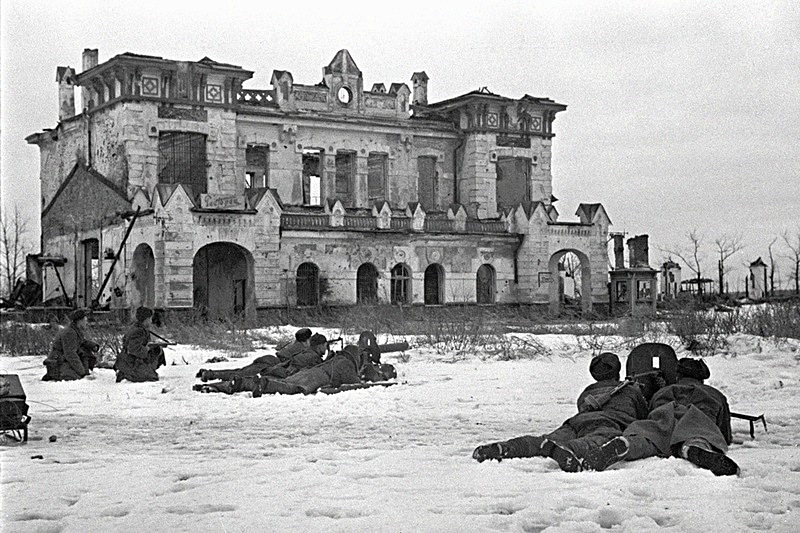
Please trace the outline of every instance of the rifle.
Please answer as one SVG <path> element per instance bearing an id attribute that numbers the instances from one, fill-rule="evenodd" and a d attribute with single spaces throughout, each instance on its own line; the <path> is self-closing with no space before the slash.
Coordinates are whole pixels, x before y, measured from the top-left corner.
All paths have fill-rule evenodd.
<path id="1" fill-rule="evenodd" d="M 163 342 L 148 342 L 148 346 L 157 346 L 164 347 L 177 345 L 178 343 L 170 341 L 169 340 L 150 330 L 147 330 L 150 334 L 157 338 Z"/>

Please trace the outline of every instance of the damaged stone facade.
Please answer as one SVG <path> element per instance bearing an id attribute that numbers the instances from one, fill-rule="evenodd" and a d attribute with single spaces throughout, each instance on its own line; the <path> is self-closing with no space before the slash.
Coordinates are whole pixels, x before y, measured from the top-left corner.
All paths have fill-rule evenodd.
<path id="1" fill-rule="evenodd" d="M 28 136 L 27 141 L 40 147 L 43 254 L 67 258 L 61 274 L 66 292 L 80 306 L 96 299 L 122 309 L 145 305 L 163 308 L 199 309 L 210 316 L 254 315 L 259 308 L 368 303 L 423 304 L 477 303 L 482 304 L 524 303 L 559 306 L 558 261 L 570 251 L 581 259 L 584 310 L 608 301 L 606 244 L 610 221 L 601 204 L 580 204 L 575 222 L 559 222 L 552 194 L 551 154 L 554 118 L 567 107 L 544 97 L 505 98 L 482 89 L 437 103 L 427 103 L 428 74 L 416 71 L 407 83 L 376 83 L 366 91 L 362 73 L 347 50 L 340 50 L 324 69 L 321 82 L 311 85 L 297 84 L 289 71 L 274 70 L 270 90 L 243 89 L 253 72 L 206 58 L 194 63 L 126 53 L 99 64 L 97 50 L 86 49 L 81 72 L 58 66 L 59 122 L 55 128 Z M 96 294 L 119 248 L 122 252 L 102 296 Z M 45 300 L 59 290 L 46 274 Z M 75 114 L 75 91 L 80 89 L 82 112 Z M 123 247 L 124 234 L 135 217 L 133 227 Z"/>

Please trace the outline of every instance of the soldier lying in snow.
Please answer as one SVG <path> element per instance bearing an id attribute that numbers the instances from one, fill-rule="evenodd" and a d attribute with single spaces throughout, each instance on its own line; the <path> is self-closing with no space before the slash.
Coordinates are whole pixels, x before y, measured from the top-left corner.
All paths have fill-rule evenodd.
<path id="1" fill-rule="evenodd" d="M 522 436 L 507 441 L 478 446 L 473 453 L 473 458 L 480 462 L 489 459 L 502 460 L 502 459 L 540 456 L 554 458 L 562 470 L 572 472 L 581 470 L 580 458 L 590 450 L 622 434 L 624 429 L 633 421 L 647 417 L 647 404 L 638 387 L 631 382 L 619 380 L 621 367 L 619 359 L 615 354 L 607 352 L 594 357 L 590 364 L 590 373 L 597 381 L 586 388 L 578 398 L 578 413 L 567 420 L 556 431 L 540 436 Z"/>
<path id="2" fill-rule="evenodd" d="M 256 358 L 251 364 L 241 368 L 220 370 L 201 369 L 196 376 L 204 382 L 215 380 L 232 380 L 237 377 L 250 377 L 271 372 L 276 377 L 286 377 L 299 370 L 312 367 L 321 363 L 328 347 L 326 338 L 319 334 L 312 335 L 311 329 L 303 328 L 295 332 L 295 341 L 279 349 L 275 355 L 266 355 Z"/>
<path id="3" fill-rule="evenodd" d="M 323 362 L 320 357 L 319 364 L 305 368 L 299 368 L 292 365 L 296 357 L 274 366 L 259 374 L 253 375 L 236 375 L 227 380 L 203 385 L 196 385 L 194 389 L 203 392 L 221 392 L 229 394 L 238 392 L 251 391 L 256 398 L 266 393 L 302 394 L 311 394 L 323 387 L 339 387 L 343 385 L 384 381 L 396 377 L 396 371 L 392 365 L 380 364 L 380 349 L 374 341 L 375 337 L 371 332 L 363 332 L 358 342 L 363 346 L 348 345 L 340 352 L 331 355 Z M 327 340 L 320 334 L 312 336 L 312 343 L 317 350 L 318 357 L 327 352 Z"/>
<path id="4" fill-rule="evenodd" d="M 720 391 L 703 383 L 710 375 L 710 371 L 704 361 L 684 357 L 677 363 L 678 382 L 660 389 L 652 398 L 647 419 L 631 423 L 622 435 L 609 440 L 601 446 L 595 443 L 582 460 L 584 469 L 600 471 L 619 461 L 629 461 L 656 456 L 667 457 L 671 455 L 683 458 L 702 468 L 710 470 L 716 475 L 735 475 L 739 473 L 739 466 L 724 454 L 732 440 L 731 417 L 727 399 Z"/>

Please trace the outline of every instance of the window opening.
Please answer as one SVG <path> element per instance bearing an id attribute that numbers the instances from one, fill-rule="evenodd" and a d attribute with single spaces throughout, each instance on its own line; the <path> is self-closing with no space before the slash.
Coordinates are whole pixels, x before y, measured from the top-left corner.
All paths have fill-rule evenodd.
<path id="1" fill-rule="evenodd" d="M 160 183 L 182 184 L 188 187 L 194 195 L 207 192 L 206 157 L 206 139 L 205 135 L 197 133 L 167 131 L 159 133 L 159 162 L 158 179 Z"/>
<path id="2" fill-rule="evenodd" d="M 269 147 L 265 145 L 248 145 L 246 149 L 246 166 L 245 170 L 246 178 L 246 188 L 260 188 L 269 187 Z"/>
<path id="3" fill-rule="evenodd" d="M 302 159 L 303 199 L 303 205 L 321 205 L 322 199 L 321 194 L 322 158 L 323 152 L 317 149 L 307 149 L 303 151 Z"/>
<path id="4" fill-rule="evenodd" d="M 377 201 L 385 200 L 385 196 L 387 172 L 387 166 L 388 158 L 387 154 L 379 153 L 370 153 L 368 157 L 368 196 L 370 203 Z"/>

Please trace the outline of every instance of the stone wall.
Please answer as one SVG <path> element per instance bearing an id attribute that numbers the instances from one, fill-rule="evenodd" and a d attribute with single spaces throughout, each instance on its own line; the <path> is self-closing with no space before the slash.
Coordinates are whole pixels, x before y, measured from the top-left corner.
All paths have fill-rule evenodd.
<path id="1" fill-rule="evenodd" d="M 371 206 L 367 194 L 368 159 L 370 152 L 387 154 L 387 201 L 395 208 L 404 208 L 407 204 L 418 200 L 417 179 L 417 157 L 429 155 L 437 157 L 437 169 L 439 182 L 437 199 L 439 210 L 445 210 L 453 200 L 453 151 L 456 145 L 455 134 L 438 135 L 421 132 L 407 133 L 407 129 L 388 126 L 370 125 L 347 126 L 319 121 L 293 122 L 286 119 L 240 116 L 238 124 L 239 132 L 239 160 L 244 162 L 244 152 L 248 144 L 261 144 L 269 146 L 269 182 L 271 187 L 276 188 L 283 203 L 290 205 L 302 205 L 302 158 L 304 149 L 322 150 L 322 197 L 335 198 L 335 157 L 337 151 L 350 151 L 356 155 L 356 175 L 353 207 L 367 208 Z M 243 166 L 237 170 L 243 176 Z"/>
<path id="2" fill-rule="evenodd" d="M 509 303 L 514 301 L 513 287 L 514 273 L 513 253 L 517 245 L 516 237 L 477 236 L 390 235 L 338 232 L 285 231 L 282 236 L 281 255 L 283 305 L 296 303 L 296 287 L 295 280 L 297 269 L 302 263 L 311 262 L 318 266 L 326 291 L 322 296 L 322 302 L 331 305 L 356 303 L 356 280 L 358 267 L 365 263 L 372 263 L 378 270 L 378 297 L 381 302 L 390 302 L 391 269 L 398 263 L 404 263 L 411 271 L 413 279 L 412 283 L 413 303 L 423 303 L 424 273 L 428 265 L 436 263 L 443 267 L 445 283 L 443 292 L 445 303 L 475 302 L 477 269 L 484 264 L 492 265 L 496 273 L 496 302 Z"/>

